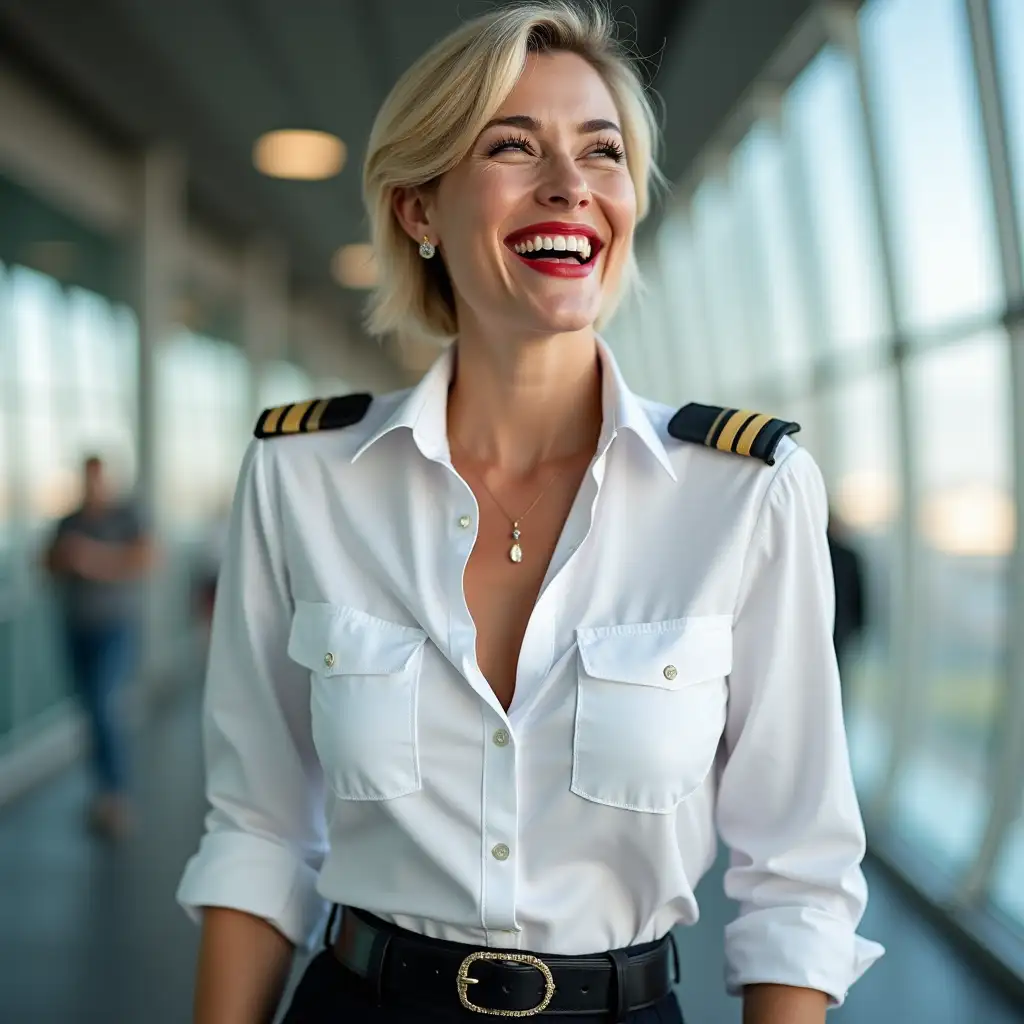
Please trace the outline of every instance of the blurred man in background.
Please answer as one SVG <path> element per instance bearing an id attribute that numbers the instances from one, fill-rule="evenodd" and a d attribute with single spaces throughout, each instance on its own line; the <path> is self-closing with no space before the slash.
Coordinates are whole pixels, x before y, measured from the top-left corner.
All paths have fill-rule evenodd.
<path id="1" fill-rule="evenodd" d="M 834 630 L 834 641 L 840 672 L 844 712 L 848 712 L 850 650 L 863 633 L 866 623 L 863 570 L 861 557 L 847 539 L 847 532 L 840 519 L 830 510 L 827 536 L 834 579 L 836 600 Z"/>
<path id="2" fill-rule="evenodd" d="M 128 828 L 127 773 L 124 731 L 120 717 L 121 693 L 135 668 L 142 617 L 141 581 L 154 565 L 156 551 L 132 502 L 117 499 L 111 490 L 102 459 L 91 455 L 83 463 L 83 496 L 81 506 L 59 522 L 46 556 L 46 565 L 58 583 L 63 626 L 74 684 L 89 722 L 97 791 L 89 816 L 91 826 L 100 833 L 114 838 L 122 836 Z"/>

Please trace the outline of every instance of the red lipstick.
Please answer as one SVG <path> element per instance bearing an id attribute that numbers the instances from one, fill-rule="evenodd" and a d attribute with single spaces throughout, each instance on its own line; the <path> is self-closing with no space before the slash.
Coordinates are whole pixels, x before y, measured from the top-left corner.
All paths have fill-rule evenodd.
<path id="1" fill-rule="evenodd" d="M 511 233 L 504 239 L 504 244 L 520 262 L 536 272 L 549 276 L 563 278 L 587 278 L 595 269 L 598 254 L 603 247 L 603 242 L 595 229 L 588 225 L 578 223 L 556 222 L 541 222 L 526 226 Z M 525 257 L 515 252 L 514 246 L 523 241 L 539 236 L 552 235 L 586 237 L 591 244 L 591 257 L 585 264 L 566 259 L 558 261 Z"/>

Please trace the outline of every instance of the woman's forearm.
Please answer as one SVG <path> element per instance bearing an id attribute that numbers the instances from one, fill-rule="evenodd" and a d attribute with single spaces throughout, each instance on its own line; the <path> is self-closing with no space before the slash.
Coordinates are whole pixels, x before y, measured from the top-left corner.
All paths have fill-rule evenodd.
<path id="1" fill-rule="evenodd" d="M 744 990 L 744 1003 L 743 1024 L 824 1024 L 828 1002 L 826 994 L 813 989 L 771 984 L 748 985 Z"/>
<path id="2" fill-rule="evenodd" d="M 224 908 L 205 908 L 194 1004 L 194 1024 L 268 1024 L 272 1021 L 287 980 L 293 956 L 293 948 L 290 942 L 266 921 L 242 912 Z"/>

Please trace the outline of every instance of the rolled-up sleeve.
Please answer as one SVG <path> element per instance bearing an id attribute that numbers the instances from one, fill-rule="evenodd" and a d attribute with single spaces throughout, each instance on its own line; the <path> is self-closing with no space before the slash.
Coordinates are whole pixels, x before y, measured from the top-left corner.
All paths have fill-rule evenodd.
<path id="1" fill-rule="evenodd" d="M 210 809 L 199 849 L 186 866 L 177 894 L 178 901 L 195 919 L 206 905 L 241 910 L 267 920 L 296 945 L 309 947 L 324 916 L 326 905 L 316 891 L 316 880 L 325 851 L 322 776 L 311 739 L 308 672 L 289 660 L 286 650 L 292 612 L 280 521 L 264 462 L 264 442 L 253 442 L 244 457 L 232 509 L 228 538 L 217 589 L 203 708 L 203 738 Z"/>
<path id="2" fill-rule="evenodd" d="M 827 501 L 819 470 L 807 452 L 796 447 L 779 468 L 765 495 L 746 558 L 734 625 L 734 650 L 723 761 L 719 781 L 716 825 L 731 854 L 724 891 L 739 904 L 739 915 L 726 929 L 726 985 L 734 995 L 753 983 L 773 983 L 822 990 L 839 1006 L 851 985 L 883 952 L 882 947 L 855 934 L 868 898 L 861 865 L 865 847 L 864 830 L 852 782 L 842 717 L 838 673 L 832 638 L 834 591 L 826 537 Z"/>

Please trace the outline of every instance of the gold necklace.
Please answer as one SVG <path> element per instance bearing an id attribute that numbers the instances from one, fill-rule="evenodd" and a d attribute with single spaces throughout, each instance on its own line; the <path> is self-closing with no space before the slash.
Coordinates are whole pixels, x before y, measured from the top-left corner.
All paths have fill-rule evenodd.
<path id="1" fill-rule="evenodd" d="M 526 510 L 517 517 L 511 517 L 487 485 L 482 475 L 473 470 L 472 472 L 496 506 L 512 524 L 511 536 L 512 544 L 509 550 L 509 558 L 514 563 L 520 563 L 523 559 L 523 551 L 520 542 L 521 533 L 520 524 L 539 502 L 561 473 L 555 472 Z M 457 446 L 464 455 L 468 454 L 461 446 Z"/>

